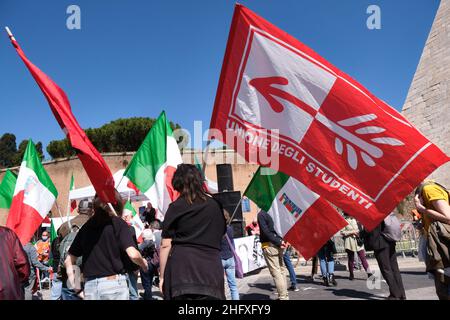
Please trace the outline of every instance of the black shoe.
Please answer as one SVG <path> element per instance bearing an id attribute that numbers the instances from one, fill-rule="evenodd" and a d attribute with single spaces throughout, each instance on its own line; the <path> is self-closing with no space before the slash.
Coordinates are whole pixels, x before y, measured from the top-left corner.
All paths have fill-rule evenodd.
<path id="1" fill-rule="evenodd" d="M 330 274 L 329 277 L 329 283 L 333 286 L 337 286 L 337 283 L 335 279 L 334 274 Z"/>
<path id="2" fill-rule="evenodd" d="M 323 277 L 324 284 L 327 288 L 328 287 L 330 286 L 329 279 L 327 277 Z"/>
<path id="3" fill-rule="evenodd" d="M 289 288 L 290 291 L 298 292 L 299 290 L 296 285 L 291 285 Z"/>
<path id="4" fill-rule="evenodd" d="M 354 275 L 352 274 L 350 274 L 349 279 L 351 281 L 355 280 L 354 279 Z"/>

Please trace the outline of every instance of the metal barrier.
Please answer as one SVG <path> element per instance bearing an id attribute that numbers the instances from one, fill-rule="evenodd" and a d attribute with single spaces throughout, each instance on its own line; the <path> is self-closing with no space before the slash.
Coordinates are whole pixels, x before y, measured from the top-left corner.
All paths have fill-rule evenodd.
<path id="1" fill-rule="evenodd" d="M 408 220 L 400 220 L 401 226 L 402 235 L 401 240 L 396 243 L 396 252 L 402 254 L 404 258 L 408 255 L 416 257 L 418 253 L 419 239 L 419 231 L 415 228 L 413 223 Z M 335 259 L 338 260 L 345 259 L 347 256 L 345 249 L 343 237 L 339 233 L 333 237 L 336 246 L 337 254 L 335 254 Z M 366 256 L 373 256 L 373 251 L 366 251 Z"/>
<path id="2" fill-rule="evenodd" d="M 401 253 L 405 258 L 406 254 L 416 257 L 418 254 L 419 238 L 419 231 L 415 228 L 413 222 L 405 220 L 401 220 L 401 224 L 402 236 L 401 240 L 396 243 L 396 249 L 397 253 Z"/>

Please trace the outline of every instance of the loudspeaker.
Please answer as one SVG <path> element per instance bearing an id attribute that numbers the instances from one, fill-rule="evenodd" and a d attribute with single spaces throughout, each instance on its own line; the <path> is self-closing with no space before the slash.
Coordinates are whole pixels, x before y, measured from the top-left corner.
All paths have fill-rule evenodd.
<path id="1" fill-rule="evenodd" d="M 236 209 L 232 222 L 230 224 L 233 229 L 235 238 L 242 237 L 245 235 L 244 229 L 245 227 L 245 221 L 242 214 L 242 206 L 240 203 L 241 195 L 241 191 L 233 191 L 231 192 L 225 192 L 217 193 L 212 195 L 222 206 L 224 210 L 227 210 L 230 216 L 232 215 L 235 209 Z"/>
<path id="2" fill-rule="evenodd" d="M 230 216 L 232 215 L 235 209 L 236 209 L 236 211 L 234 215 L 233 220 L 243 220 L 242 211 L 242 205 L 240 204 L 239 203 L 241 198 L 241 192 L 239 191 L 234 191 L 230 192 L 223 192 L 217 193 L 212 195 L 214 199 L 216 199 L 222 205 L 223 209 L 227 210 Z M 237 204 L 239 204 L 239 205 L 237 209 L 236 208 Z"/>
<path id="3" fill-rule="evenodd" d="M 239 238 L 244 237 L 246 236 L 245 231 L 245 221 L 243 220 L 233 220 L 230 224 L 233 230 L 233 238 Z"/>
<path id="4" fill-rule="evenodd" d="M 234 191 L 233 179 L 232 168 L 231 164 L 221 164 L 216 166 L 217 179 L 218 187 L 218 192 Z"/>

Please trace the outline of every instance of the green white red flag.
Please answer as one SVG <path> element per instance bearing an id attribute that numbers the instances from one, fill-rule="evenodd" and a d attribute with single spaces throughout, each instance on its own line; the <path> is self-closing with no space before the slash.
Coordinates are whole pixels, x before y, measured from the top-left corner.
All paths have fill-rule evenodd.
<path id="1" fill-rule="evenodd" d="M 71 200 L 70 205 L 70 212 L 73 212 L 77 207 L 77 205 L 76 200 Z M 74 177 L 72 173 L 70 185 L 69 192 L 75 189 L 74 178 Z"/>
<path id="2" fill-rule="evenodd" d="M 174 173 L 178 165 L 182 163 L 181 155 L 168 120 L 167 119 L 164 110 L 155 122 L 136 153 L 129 164 L 124 173 L 135 186 L 142 192 L 143 192 L 157 211 L 157 218 L 162 221 L 169 204 L 178 197 L 178 193 L 173 189 L 171 181 Z"/>
<path id="3" fill-rule="evenodd" d="M 303 256 L 307 260 L 316 254 L 321 247 L 335 234 L 347 225 L 345 219 L 329 204 L 317 194 L 312 191 L 299 181 L 280 172 L 275 172 L 270 169 L 260 167 L 254 176 L 244 194 L 250 199 L 260 208 L 268 213 L 273 218 L 275 229 L 279 235 L 297 249 Z"/>
<path id="4" fill-rule="evenodd" d="M 8 169 L 7 170 L 0 185 L 0 208 L 7 209 L 9 209 L 11 205 L 14 194 L 14 191 L 17 180 L 17 176 L 12 172 Z"/>
<path id="5" fill-rule="evenodd" d="M 39 227 L 50 211 L 58 195 L 56 188 L 44 168 L 37 153 L 34 143 L 30 139 L 27 146 L 20 168 L 12 202 L 7 221 L 7 227 L 15 231 L 22 243 L 25 244 L 29 241 L 34 233 Z"/>
<path id="6" fill-rule="evenodd" d="M 131 220 L 131 224 L 135 230 L 136 236 L 138 238 L 140 238 L 145 227 L 140 217 L 135 210 L 132 205 L 130 201 L 127 201 L 124 206 L 124 211 L 123 215 L 130 214 L 131 214 L 132 218 Z"/>

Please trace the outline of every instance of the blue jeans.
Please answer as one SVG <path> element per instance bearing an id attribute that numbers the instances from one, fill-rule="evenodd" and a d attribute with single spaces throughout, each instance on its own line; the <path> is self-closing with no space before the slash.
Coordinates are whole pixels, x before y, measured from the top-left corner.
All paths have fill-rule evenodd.
<path id="1" fill-rule="evenodd" d="M 296 274 L 290 258 L 290 251 L 288 250 L 286 250 L 283 256 L 283 260 L 288 270 L 291 284 L 292 287 L 296 286 L 297 284 Z"/>
<path id="2" fill-rule="evenodd" d="M 99 278 L 88 278 L 85 284 L 84 290 L 85 296 L 84 300 L 129 300 L 129 289 L 127 283 L 127 275 L 116 275 L 114 279 L 108 279 L 107 277 Z"/>
<path id="3" fill-rule="evenodd" d="M 152 292 L 153 280 L 155 273 L 155 268 L 150 262 L 148 265 L 148 272 L 144 272 L 141 268 L 140 272 L 142 283 L 142 285 L 144 289 L 144 300 L 152 300 Z"/>
<path id="4" fill-rule="evenodd" d="M 62 291 L 62 281 L 56 278 L 54 278 L 53 280 L 52 278 L 51 295 L 51 300 L 59 300 L 61 299 Z"/>
<path id="5" fill-rule="evenodd" d="M 320 261 L 320 265 L 321 273 L 323 277 L 327 277 L 331 274 L 334 274 L 334 260 L 333 253 L 325 247 L 321 248 L 319 252 L 318 253 L 318 257 Z"/>
<path id="6" fill-rule="evenodd" d="M 63 300 L 80 300 L 82 299 L 71 290 L 66 287 L 62 287 L 61 294 L 62 301 Z"/>
<path id="7" fill-rule="evenodd" d="M 137 275 L 133 272 L 129 272 L 127 275 L 127 282 L 129 289 L 130 300 L 139 300 L 138 287 L 138 279 Z"/>
<path id="8" fill-rule="evenodd" d="M 227 280 L 231 295 L 232 300 L 240 300 L 235 275 L 235 264 L 234 257 L 230 257 L 232 258 L 226 259 L 227 260 L 222 259 L 222 264 L 225 271 Z"/>

